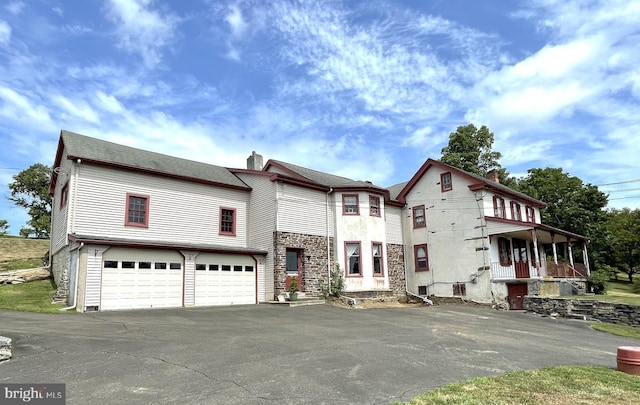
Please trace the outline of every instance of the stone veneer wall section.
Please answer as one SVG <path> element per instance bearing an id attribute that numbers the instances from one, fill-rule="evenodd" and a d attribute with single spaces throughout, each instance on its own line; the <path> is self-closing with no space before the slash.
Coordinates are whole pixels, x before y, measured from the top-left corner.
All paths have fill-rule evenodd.
<path id="1" fill-rule="evenodd" d="M 640 306 L 613 303 L 604 301 L 539 297 L 531 297 L 527 296 L 524 300 L 525 309 L 532 312 L 548 316 L 554 313 L 562 317 L 572 317 L 585 315 L 590 318 L 604 322 L 636 326 L 640 326 Z M 585 308 L 589 309 L 589 313 L 585 313 Z"/>
<path id="2" fill-rule="evenodd" d="M 66 299 L 69 295 L 69 259 L 70 255 L 68 247 L 64 247 L 52 256 L 51 269 L 57 288 L 56 293 L 56 297 Z"/>
<path id="3" fill-rule="evenodd" d="M 287 275 L 286 268 L 286 248 L 303 249 L 303 264 L 302 277 L 304 286 L 302 291 L 311 296 L 320 296 L 324 288 L 327 288 L 329 275 L 328 276 L 327 257 L 327 240 L 326 236 L 311 235 L 276 231 L 274 234 L 274 289 L 275 296 L 285 291 L 285 284 Z M 333 238 L 329 238 L 332 263 L 335 261 L 334 253 L 334 243 Z"/>
<path id="4" fill-rule="evenodd" d="M 390 289 L 397 295 L 404 294 L 406 291 L 406 284 L 404 266 L 404 250 L 403 245 L 387 243 L 386 247 L 389 284 Z"/>

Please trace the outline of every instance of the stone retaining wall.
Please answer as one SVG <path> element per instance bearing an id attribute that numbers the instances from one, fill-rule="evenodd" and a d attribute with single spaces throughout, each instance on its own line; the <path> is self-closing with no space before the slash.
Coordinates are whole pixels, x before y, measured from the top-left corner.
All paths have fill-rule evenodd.
<path id="1" fill-rule="evenodd" d="M 12 341 L 11 339 L 6 337 L 0 336 L 0 362 L 2 362 L 8 360 L 12 357 Z"/>
<path id="2" fill-rule="evenodd" d="M 609 323 L 629 325 L 640 327 L 640 306 L 636 306 L 603 301 L 557 298 L 528 296 L 524 298 L 524 305 L 526 310 L 543 315 L 550 316 L 554 313 L 561 317 L 584 317 Z"/>

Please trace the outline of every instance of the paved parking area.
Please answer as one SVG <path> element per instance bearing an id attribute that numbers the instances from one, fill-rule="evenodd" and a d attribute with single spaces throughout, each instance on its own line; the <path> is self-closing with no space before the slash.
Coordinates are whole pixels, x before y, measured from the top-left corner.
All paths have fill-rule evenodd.
<path id="1" fill-rule="evenodd" d="M 52 315 L 0 311 L 0 334 L 14 339 L 13 359 L 0 365 L 0 383 L 67 383 L 67 404 L 305 404 L 388 404 L 393 401 L 407 400 L 425 390 L 476 377 L 553 365 L 595 365 L 616 368 L 616 347 L 623 345 L 637 345 L 637 341 L 596 332 L 581 322 L 544 318 L 520 312 L 497 311 L 477 306 L 449 306 L 356 310 L 333 307 L 329 305 L 292 308 L 270 305 Z"/>

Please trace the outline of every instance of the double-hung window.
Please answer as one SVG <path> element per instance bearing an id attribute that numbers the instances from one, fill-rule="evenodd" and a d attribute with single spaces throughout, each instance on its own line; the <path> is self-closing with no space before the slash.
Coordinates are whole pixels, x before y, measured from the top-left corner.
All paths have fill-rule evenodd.
<path id="1" fill-rule="evenodd" d="M 528 222 L 535 223 L 535 211 L 533 207 L 531 206 L 527 206 L 525 207 L 526 215 L 526 221 Z"/>
<path id="2" fill-rule="evenodd" d="M 426 271 L 430 270 L 429 269 L 428 264 L 428 249 L 426 244 L 414 245 L 415 272 Z"/>
<path id="3" fill-rule="evenodd" d="M 360 242 L 345 242 L 346 264 L 347 272 L 346 276 L 362 276 L 360 256 L 361 246 Z"/>
<path id="4" fill-rule="evenodd" d="M 505 212 L 505 202 L 503 198 L 501 197 L 495 196 L 493 197 L 494 209 L 494 217 L 498 218 L 502 218 L 504 219 L 506 217 Z"/>
<path id="5" fill-rule="evenodd" d="M 342 194 L 343 210 L 343 215 L 359 215 L 359 196 L 356 194 Z"/>
<path id="6" fill-rule="evenodd" d="M 511 218 L 516 221 L 522 221 L 521 208 L 520 204 L 517 203 L 512 201 L 511 204 Z"/>
<path id="7" fill-rule="evenodd" d="M 421 228 L 426 227 L 425 208 L 424 204 L 419 206 L 416 206 L 412 208 L 413 214 L 413 228 Z"/>
<path id="8" fill-rule="evenodd" d="M 236 211 L 234 208 L 230 208 L 220 207 L 220 216 L 219 233 L 220 235 L 235 236 L 236 234 Z"/>
<path id="9" fill-rule="evenodd" d="M 381 216 L 380 211 L 380 197 L 376 196 L 370 196 L 369 199 L 370 212 L 370 216 L 374 216 L 379 217 Z"/>
<path id="10" fill-rule="evenodd" d="M 452 179 L 451 174 L 450 172 L 446 172 L 441 174 L 441 191 L 444 192 L 452 190 Z"/>
<path id="11" fill-rule="evenodd" d="M 125 225 L 129 226 L 148 227 L 149 209 L 149 196 L 127 193 L 126 198 L 125 221 Z"/>
<path id="12" fill-rule="evenodd" d="M 382 243 L 376 242 L 372 242 L 372 248 L 373 270 L 373 276 L 384 276 L 383 261 L 383 252 Z"/>

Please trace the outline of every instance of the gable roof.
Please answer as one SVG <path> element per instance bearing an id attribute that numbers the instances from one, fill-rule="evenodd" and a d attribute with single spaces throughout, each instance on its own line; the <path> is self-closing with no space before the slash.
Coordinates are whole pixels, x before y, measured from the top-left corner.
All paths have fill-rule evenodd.
<path id="1" fill-rule="evenodd" d="M 519 200 L 527 202 L 532 205 L 542 208 L 547 207 L 546 203 L 531 197 L 525 194 L 512 189 L 504 185 L 495 182 L 486 178 L 460 169 L 433 159 L 429 158 L 406 184 L 398 194 L 397 199 L 402 202 L 406 202 L 406 196 L 427 171 L 434 166 L 457 175 L 465 178 L 473 183 L 468 187 L 472 191 L 485 189 L 499 194 L 506 195 Z"/>
<path id="2" fill-rule="evenodd" d="M 54 168 L 60 166 L 62 158 L 73 160 L 81 159 L 83 162 L 142 172 L 201 183 L 243 190 L 251 190 L 248 186 L 233 174 L 223 167 L 171 156 L 122 145 L 63 130 L 62 129 L 55 161 Z M 50 191 L 52 192 L 57 179 L 57 174 L 54 170 Z M 66 151 L 66 156 L 61 155 Z"/>
<path id="3" fill-rule="evenodd" d="M 266 164 L 263 170 L 267 171 L 271 166 L 279 169 L 291 176 L 298 179 L 310 181 L 327 187 L 338 188 L 372 188 L 381 190 L 386 190 L 385 188 L 374 185 L 370 182 L 353 180 L 345 177 L 329 174 L 289 163 L 275 160 L 269 160 Z"/>

